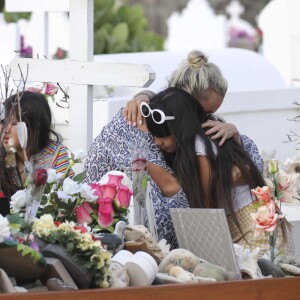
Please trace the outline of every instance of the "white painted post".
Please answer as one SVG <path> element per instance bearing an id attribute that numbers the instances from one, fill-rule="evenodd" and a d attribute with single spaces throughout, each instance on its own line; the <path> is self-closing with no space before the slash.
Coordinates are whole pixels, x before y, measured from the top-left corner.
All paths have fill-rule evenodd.
<path id="1" fill-rule="evenodd" d="M 16 58 L 9 64 L 12 78 L 18 80 L 20 77 L 18 66 L 26 73 L 27 66 L 29 65 L 28 81 L 69 83 L 71 85 L 69 94 L 70 98 L 70 113 L 69 122 L 70 150 L 74 151 L 82 147 L 86 152 L 92 142 L 93 132 L 93 124 L 92 101 L 93 97 L 92 86 L 99 85 L 148 87 L 155 80 L 155 74 L 149 66 L 145 65 L 107 63 L 93 62 L 93 0 L 72 0 L 70 3 L 70 60 L 30 59 L 20 58 Z M 22 2 L 31 1 L 35 0 L 23 0 Z"/>
<path id="2" fill-rule="evenodd" d="M 71 85 L 70 90 L 70 107 L 69 122 L 73 125 L 69 127 L 70 147 L 74 152 L 77 145 L 83 145 L 84 150 L 87 151 L 93 139 L 93 85 L 87 85 L 81 86 L 77 85 Z M 78 61 L 93 61 L 93 55 L 93 0 L 72 0 L 70 3 L 70 11 L 72 12 L 70 15 L 70 59 Z M 94 76 L 98 76 L 95 73 Z"/>

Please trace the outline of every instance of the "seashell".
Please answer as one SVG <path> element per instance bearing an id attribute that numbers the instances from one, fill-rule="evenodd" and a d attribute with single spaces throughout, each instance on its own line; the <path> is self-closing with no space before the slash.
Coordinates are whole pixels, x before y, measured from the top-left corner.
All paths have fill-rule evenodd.
<path id="1" fill-rule="evenodd" d="M 159 272 L 164 273 L 168 273 L 170 269 L 174 266 L 178 266 L 189 272 L 193 272 L 193 271 L 197 264 L 201 262 L 205 262 L 205 260 L 203 260 L 198 257 L 188 250 L 179 248 L 180 249 L 175 249 L 171 251 L 170 252 L 162 261 L 159 266 Z"/>
<path id="2" fill-rule="evenodd" d="M 300 275 L 300 268 L 293 265 L 282 263 L 277 264 L 279 265 L 281 269 L 282 269 L 290 274 L 295 275 Z"/>
<path id="3" fill-rule="evenodd" d="M 198 283 L 198 280 L 195 275 L 189 272 L 178 266 L 172 266 L 169 271 L 169 275 L 173 276 L 180 280 L 184 283 Z"/>

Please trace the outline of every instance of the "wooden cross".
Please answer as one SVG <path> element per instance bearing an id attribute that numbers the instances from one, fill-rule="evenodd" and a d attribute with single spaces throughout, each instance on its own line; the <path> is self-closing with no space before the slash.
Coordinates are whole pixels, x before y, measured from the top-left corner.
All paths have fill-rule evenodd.
<path id="1" fill-rule="evenodd" d="M 155 80 L 155 74 L 150 66 L 146 65 L 93 62 L 93 0 L 73 0 L 69 2 L 70 18 L 70 60 L 64 60 L 37 59 L 15 58 L 8 66 L 11 70 L 11 77 L 16 80 L 20 79 L 20 73 L 18 67 L 19 65 L 25 75 L 26 69 L 29 65 L 28 81 L 33 81 L 59 83 L 65 83 L 70 84 L 69 97 L 70 95 L 69 138 L 70 151 L 74 151 L 80 148 L 87 151 L 93 139 L 93 85 L 101 85 L 141 87 L 147 87 Z M 5 0 L 8 1 L 16 1 L 25 5 L 24 3 L 38 3 L 42 6 L 47 4 L 51 5 L 54 0 Z"/>

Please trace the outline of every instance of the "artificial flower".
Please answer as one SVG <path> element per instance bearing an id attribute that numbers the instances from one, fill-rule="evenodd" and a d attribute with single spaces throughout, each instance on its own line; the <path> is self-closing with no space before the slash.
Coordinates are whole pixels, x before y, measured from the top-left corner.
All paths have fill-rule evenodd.
<path id="1" fill-rule="evenodd" d="M 0 213 L 0 242 L 1 244 L 4 240 L 4 239 L 9 237 L 10 235 L 10 228 L 8 219 L 5 217 L 3 217 Z"/>
<path id="2" fill-rule="evenodd" d="M 88 223 L 86 224 L 90 224 L 93 220 L 91 216 L 91 213 L 93 213 L 93 210 L 88 202 L 83 202 L 81 206 L 76 207 L 74 211 L 78 222 L 81 224 Z"/>
<path id="3" fill-rule="evenodd" d="M 277 198 L 280 202 L 291 203 L 293 202 L 293 194 L 288 190 L 283 190 L 278 192 Z"/>
<path id="4" fill-rule="evenodd" d="M 285 190 L 289 188 L 291 184 L 291 176 L 285 175 L 287 174 L 278 173 L 274 178 L 274 180 L 277 186 L 277 189 L 280 191 Z"/>
<path id="5" fill-rule="evenodd" d="M 255 222 L 255 228 L 254 237 L 258 237 L 262 235 L 264 231 L 269 232 L 274 231 L 275 227 L 276 229 L 278 219 L 285 217 L 276 213 L 275 205 L 275 201 L 271 200 L 270 201 L 259 207 L 256 213 L 251 213 L 251 217 Z"/>
<path id="6" fill-rule="evenodd" d="M 45 94 L 49 96 L 53 96 L 58 93 L 59 88 L 55 85 L 48 83 L 46 83 L 45 88 Z"/>
<path id="7" fill-rule="evenodd" d="M 26 190 L 18 190 L 12 197 L 11 195 L 11 199 L 10 206 L 13 210 L 18 211 L 25 206 L 26 202 Z"/>
<path id="8" fill-rule="evenodd" d="M 79 183 L 80 193 L 81 197 L 88 201 L 94 201 L 98 199 L 98 196 L 94 194 L 94 191 L 93 191 L 91 186 L 86 183 L 81 183 L 80 185 Z"/>
<path id="9" fill-rule="evenodd" d="M 256 196 L 257 200 L 261 201 L 268 202 L 271 200 L 271 188 L 268 186 L 264 186 L 262 187 L 258 187 L 255 189 L 251 189 L 251 192 Z"/>
<path id="10" fill-rule="evenodd" d="M 113 218 L 114 214 L 113 204 L 112 203 L 112 199 L 110 198 L 101 197 L 98 201 L 99 206 L 98 211 L 98 222 L 102 228 L 106 228 L 112 225 L 114 220 Z"/>
<path id="11" fill-rule="evenodd" d="M 47 172 L 48 177 L 47 179 L 47 183 L 52 184 L 57 182 L 63 177 L 64 173 L 60 172 L 61 173 L 56 173 L 56 170 L 54 169 L 48 169 Z"/>

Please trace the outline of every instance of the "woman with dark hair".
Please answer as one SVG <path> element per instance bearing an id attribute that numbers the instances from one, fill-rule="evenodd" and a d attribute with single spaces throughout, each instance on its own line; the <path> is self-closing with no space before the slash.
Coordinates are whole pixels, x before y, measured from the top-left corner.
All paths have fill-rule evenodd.
<path id="1" fill-rule="evenodd" d="M 1 134 L 0 157 L 0 190 L 8 197 L 12 196 L 17 190 L 22 189 L 26 178 L 24 161 L 34 156 L 39 167 L 47 166 L 56 169 L 57 173 L 65 171 L 69 164 L 67 149 L 61 143 L 62 137 L 52 129 L 52 114 L 48 103 L 43 94 L 25 91 L 19 94 L 16 94 L 8 98 L 3 104 L 5 112 L 4 117 L 1 121 Z M 26 149 L 22 149 L 19 139 L 18 128 L 19 122 L 24 122 L 27 128 L 28 138 Z M 9 155 L 15 155 L 15 165 L 9 165 L 7 163 Z M 14 153 L 8 153 L 7 148 L 11 147 Z"/>
<path id="2" fill-rule="evenodd" d="M 142 102 L 140 106 L 142 116 L 146 119 L 147 128 L 153 136 L 155 144 L 161 149 L 168 166 L 173 170 L 173 180 L 170 182 L 170 173 L 163 168 L 148 161 L 149 174 L 163 194 L 170 196 L 175 195 L 181 188 L 185 195 L 179 202 L 175 199 L 171 199 L 172 203 L 152 198 L 154 209 L 157 229 L 159 233 L 162 227 L 169 228 L 169 234 L 174 233 L 169 212 L 169 207 L 212 208 L 223 208 L 227 215 L 234 242 L 242 244 L 247 247 L 257 246 L 261 247 L 261 255 L 269 247 L 267 237 L 253 238 L 252 220 L 249 211 L 250 207 L 254 204 L 250 189 L 266 185 L 260 172 L 246 151 L 230 137 L 223 145 L 219 145 L 220 139 L 212 140 L 205 132 L 201 125 L 210 119 L 209 114 L 205 113 L 195 98 L 190 94 L 178 88 L 168 88 L 153 97 L 149 104 Z M 286 246 L 287 230 L 286 220 L 281 225 L 281 230 L 278 248 Z"/>

